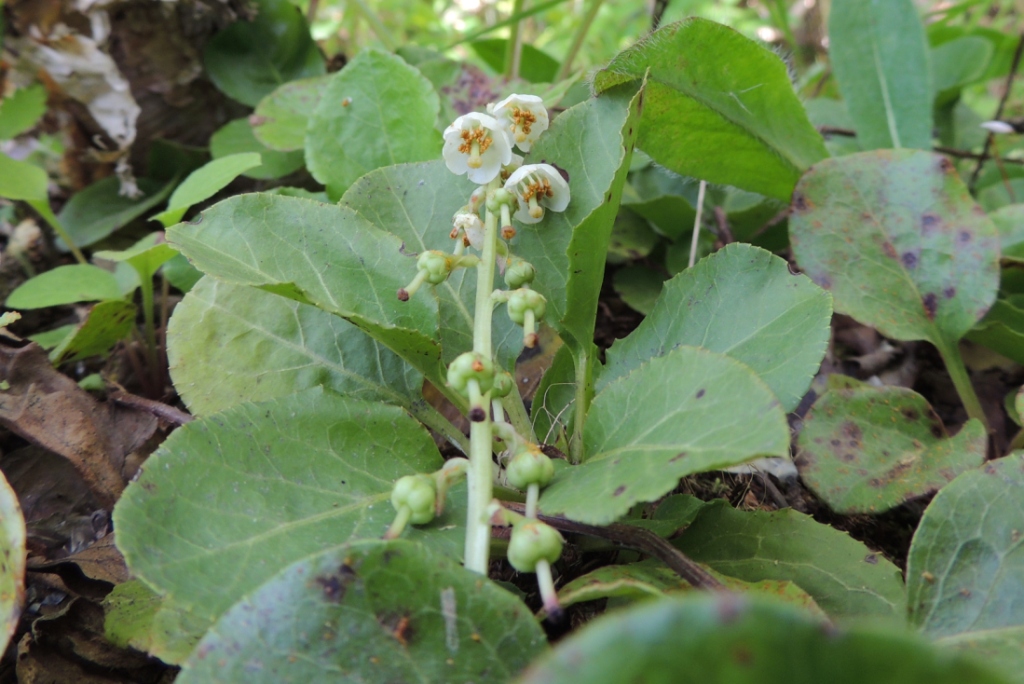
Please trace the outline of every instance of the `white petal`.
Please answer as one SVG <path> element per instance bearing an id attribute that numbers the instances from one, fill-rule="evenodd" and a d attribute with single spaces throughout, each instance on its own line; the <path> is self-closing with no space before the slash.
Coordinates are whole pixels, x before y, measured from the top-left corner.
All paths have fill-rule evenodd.
<path id="1" fill-rule="evenodd" d="M 1008 134 L 1016 132 L 1013 126 L 1003 121 L 993 120 L 995 121 L 986 121 L 979 126 L 995 134 Z"/>

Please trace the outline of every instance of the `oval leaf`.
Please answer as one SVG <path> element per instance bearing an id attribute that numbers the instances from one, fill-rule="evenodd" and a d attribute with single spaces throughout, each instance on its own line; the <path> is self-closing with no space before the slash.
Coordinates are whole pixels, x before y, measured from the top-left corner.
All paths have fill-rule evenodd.
<path id="1" fill-rule="evenodd" d="M 952 164 L 941 155 L 909 150 L 877 150 L 824 161 L 808 171 L 794 192 L 790 228 L 793 251 L 802 269 L 817 283 L 832 292 L 836 310 L 874 327 L 887 336 L 901 340 L 927 340 L 947 350 L 980 320 L 995 300 L 999 280 L 998 237 L 994 225 L 975 204 Z"/>
<path id="2" fill-rule="evenodd" d="M 168 325 L 168 358 L 175 387 L 193 414 L 207 415 L 247 401 L 261 401 L 320 386 L 352 398 L 407 407 L 419 398 L 423 376 L 374 340 L 344 320 L 314 307 L 259 290 L 204 277 L 176 307 Z"/>
<path id="3" fill-rule="evenodd" d="M 261 164 L 242 173 L 246 177 L 263 180 L 275 179 L 292 173 L 303 167 L 304 163 L 303 155 L 300 151 L 284 152 L 268 149 L 254 135 L 253 128 L 247 118 L 233 120 L 214 132 L 210 139 L 210 152 L 215 159 L 239 153 L 254 152 L 260 154 Z"/>
<path id="4" fill-rule="evenodd" d="M 932 93 L 927 42 L 917 8 L 911 0 L 833 0 L 829 21 L 829 49 L 832 66 L 863 149 L 899 147 L 930 149 L 932 133 Z"/>
<path id="5" fill-rule="evenodd" d="M 34 277 L 22 284 L 11 293 L 6 302 L 6 306 L 16 309 L 34 309 L 89 301 L 121 299 L 122 295 L 118 282 L 113 274 L 96 266 L 85 264 L 75 264 L 58 267 Z"/>
<path id="6" fill-rule="evenodd" d="M 30 163 L 15 160 L 0 152 L 0 197 L 13 200 L 39 201 L 43 202 L 47 201 L 48 176 L 44 170 Z"/>
<path id="7" fill-rule="evenodd" d="M 287 0 L 258 0 L 254 3 L 255 15 L 251 21 L 241 19 L 215 34 L 206 46 L 203 57 L 206 72 L 218 89 L 243 104 L 254 106 L 266 95 L 282 84 L 295 79 L 323 74 L 325 70 L 324 59 L 310 34 L 309 27 L 300 9 Z"/>
<path id="8" fill-rule="evenodd" d="M 225 614 L 201 642 L 185 664 L 178 682 L 187 683 L 242 681 L 257 683 L 298 682 L 433 683 L 506 682 L 546 647 L 545 634 L 527 608 L 509 592 L 424 546 L 404 541 L 357 543 L 293 564 Z"/>
<path id="9" fill-rule="evenodd" d="M 770 512 L 736 510 L 721 499 L 704 507 L 690 527 L 673 543 L 690 557 L 725 575 L 750 582 L 768 579 L 792 581 L 810 594 L 821 608 L 834 618 L 871 617 L 891 618 L 900 625 L 904 622 L 904 588 L 901 573 L 892 563 L 845 533 L 790 509 Z"/>
<path id="10" fill-rule="evenodd" d="M 138 179 L 137 183 L 142 196 L 134 198 L 120 195 L 121 184 L 116 175 L 103 179 L 74 194 L 64 206 L 57 217 L 78 248 L 84 247 L 99 241 L 154 208 L 166 199 L 174 187 L 174 182 L 161 182 L 145 178 Z M 61 250 L 68 249 L 59 238 L 56 243 Z"/>
<path id="11" fill-rule="evenodd" d="M 617 684 L 623 682 L 677 682 L 684 684 L 862 684 L 867 681 L 876 684 L 1007 684 L 1005 680 L 964 657 L 942 651 L 904 631 L 878 629 L 866 626 L 848 630 L 828 628 L 806 612 L 768 600 L 725 595 L 663 600 L 600 618 L 561 643 L 555 651 L 535 665 L 519 681 L 523 684 L 586 682 L 593 684 Z"/>
<path id="12" fill-rule="evenodd" d="M 828 155 L 820 135 L 811 125 L 800 102 L 796 97 L 784 62 L 769 49 L 724 26 L 704 19 L 694 18 L 660 28 L 638 44 L 620 53 L 595 77 L 594 86 L 598 93 L 620 83 L 647 78 L 643 117 L 638 146 L 659 163 L 680 174 L 731 185 L 787 201 L 802 171 Z"/>
<path id="13" fill-rule="evenodd" d="M 303 149 L 309 117 L 316 108 L 325 87 L 331 77 L 327 75 L 293 81 L 280 86 L 261 100 L 250 120 L 253 132 L 257 140 L 270 149 L 284 152 L 299 151 Z"/>
<path id="14" fill-rule="evenodd" d="M 168 227 L 180 221 L 190 207 L 212 197 L 238 177 L 242 173 L 261 164 L 261 156 L 253 151 L 226 156 L 211 161 L 194 171 L 176 188 L 169 201 L 167 209 L 153 218 Z"/>
<path id="15" fill-rule="evenodd" d="M 243 404 L 179 428 L 146 463 L 142 475 L 127 488 L 114 513 L 117 543 L 133 573 L 199 619 L 212 620 L 294 560 L 358 538 L 382 536 L 395 515 L 388 499 L 395 479 L 404 475 L 437 470 L 443 463 L 430 435 L 400 408 L 342 398 L 319 388 L 258 404 Z M 457 558 L 463 543 L 455 522 L 463 517 L 456 491 L 445 514 L 427 528 L 436 547 Z M 416 528 L 406 533 L 411 537 L 427 533 Z"/>
<path id="16" fill-rule="evenodd" d="M 425 161 L 437 158 L 441 147 L 441 139 L 434 126 L 440 106 L 439 99 L 430 82 L 414 68 L 395 55 L 367 48 L 328 81 L 318 104 L 309 120 L 306 136 L 306 161 L 312 175 L 327 187 L 328 195 L 336 200 L 361 176 L 375 169 L 400 163 Z"/>
<path id="17" fill-rule="evenodd" d="M 9 640 L 18 625 L 24 598 L 24 582 L 26 559 L 26 528 L 16 493 L 12 490 L 5 477 L 0 472 L 0 651 L 5 650 Z"/>
<path id="18" fill-rule="evenodd" d="M 828 344 L 832 309 L 830 296 L 806 277 L 792 274 L 786 261 L 763 249 L 734 242 L 666 282 L 654 309 L 631 335 L 614 343 L 607 353 L 607 362 L 597 382 L 597 391 L 637 368 L 648 359 L 663 355 L 679 345 L 698 346 L 730 356 L 750 366 L 773 391 L 787 412 L 795 409 L 818 369 Z"/>
<path id="19" fill-rule="evenodd" d="M 109 352 L 117 343 L 130 335 L 135 325 L 137 308 L 133 303 L 125 300 L 112 300 L 98 303 L 90 310 L 86 319 L 71 332 L 63 337 L 50 353 L 50 359 L 55 365 Z"/>
<path id="20" fill-rule="evenodd" d="M 852 389 L 833 389 L 817 400 L 807 415 L 799 437 L 799 455 L 796 461 L 802 480 L 837 513 L 873 513 L 887 510 L 913 498 L 933 493 L 962 473 L 985 462 L 988 439 L 984 426 L 977 420 L 968 421 L 955 437 L 949 438 L 941 421 L 924 397 L 909 389 L 900 387 L 877 388 L 869 386 Z"/>
<path id="21" fill-rule="evenodd" d="M 679 479 L 690 474 L 737 465 L 762 455 L 788 456 L 789 432 L 785 416 L 772 392 L 749 368 L 734 359 L 699 348 L 680 346 L 666 355 L 652 359 L 628 375 L 610 384 L 594 398 L 584 429 L 584 451 L 587 460 L 582 465 L 561 469 L 540 498 L 543 511 L 592 524 L 606 524 L 624 515 L 634 503 L 655 500 L 675 488 Z"/>
<path id="22" fill-rule="evenodd" d="M 1016 452 L 962 475 L 938 493 L 924 514 L 912 540 L 907 567 L 909 619 L 931 637 L 942 637 L 1024 625 L 1024 613 L 1019 609 L 1024 602 L 1024 546 L 1021 541 L 1024 530 L 1024 452 Z"/>

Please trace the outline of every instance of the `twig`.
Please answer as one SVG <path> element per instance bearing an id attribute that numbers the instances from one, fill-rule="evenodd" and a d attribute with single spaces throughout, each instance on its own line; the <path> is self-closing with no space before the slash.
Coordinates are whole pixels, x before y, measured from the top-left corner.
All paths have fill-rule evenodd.
<path id="1" fill-rule="evenodd" d="M 726 212 L 722 206 L 714 206 L 714 213 L 718 229 L 718 236 L 723 245 L 733 243 L 735 240 L 728 223 L 728 218 Z"/>
<path id="2" fill-rule="evenodd" d="M 688 267 L 692 268 L 695 264 L 703 207 L 706 188 L 706 181 L 701 180 L 700 183 L 697 202 L 696 213 L 689 257 Z"/>
<path id="3" fill-rule="evenodd" d="M 121 405 L 136 408 L 149 413 L 165 421 L 175 425 L 183 425 L 194 420 L 193 416 L 167 404 L 131 394 L 115 383 L 115 389 L 108 394 L 111 401 Z"/>
<path id="4" fill-rule="evenodd" d="M 638 551 L 659 559 L 695 588 L 700 589 L 721 591 L 725 588 L 721 582 L 667 541 L 648 530 L 618 523 L 614 523 L 604 527 L 593 526 L 573 521 L 561 517 L 539 514 L 538 519 L 561 531 L 586 535 L 606 540 L 620 546 Z M 502 505 L 521 514 L 525 513 L 525 504 L 503 501 Z"/>
<path id="5" fill-rule="evenodd" d="M 1024 34 L 1022 34 L 1016 48 L 1010 70 L 1007 76 L 1004 91 L 995 113 L 994 120 L 1000 120 L 1012 90 L 1013 82 L 1019 67 L 1024 49 Z M 989 132 L 981 155 L 971 175 L 968 185 L 968 189 L 973 192 L 982 169 L 991 149 L 995 136 L 994 132 Z"/>
<path id="6" fill-rule="evenodd" d="M 934 146 L 932 150 L 956 158 L 978 160 L 989 159 L 982 154 L 972 152 L 943 146 Z M 846 137 L 856 137 L 856 131 L 851 129 L 827 126 L 821 126 L 817 129 L 824 137 L 828 135 Z M 1008 164 L 1020 165 L 1024 165 L 1024 159 L 1020 159 L 1005 157 L 998 157 L 996 161 Z"/>

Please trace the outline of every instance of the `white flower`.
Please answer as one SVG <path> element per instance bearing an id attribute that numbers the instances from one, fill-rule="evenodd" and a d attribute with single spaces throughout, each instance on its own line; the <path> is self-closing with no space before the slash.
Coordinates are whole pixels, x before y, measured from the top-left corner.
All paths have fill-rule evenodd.
<path id="1" fill-rule="evenodd" d="M 1016 132 L 1015 128 L 1010 124 L 1002 121 L 995 120 L 991 121 L 987 121 L 980 124 L 980 127 L 987 130 L 992 133 L 997 134 L 1008 134 Z"/>
<path id="2" fill-rule="evenodd" d="M 491 116 L 478 113 L 471 113 L 459 117 L 444 132 L 443 157 L 449 170 L 458 175 L 467 174 L 470 180 L 481 185 L 486 184 L 499 175 L 502 165 L 510 163 L 512 157 L 511 142 L 501 125 Z"/>
<path id="3" fill-rule="evenodd" d="M 460 211 L 453 216 L 453 229 L 452 234 L 457 237 L 461 233 L 472 247 L 478 250 L 482 250 L 484 237 L 484 225 L 479 215 L 469 211 Z"/>
<path id="4" fill-rule="evenodd" d="M 537 223 L 544 217 L 544 208 L 557 212 L 563 212 L 569 203 L 570 195 L 569 186 L 557 169 L 547 164 L 533 164 L 522 166 L 511 175 L 504 185 L 504 189 L 516 197 L 519 205 L 515 218 L 525 224 Z"/>
<path id="5" fill-rule="evenodd" d="M 528 152 L 533 144 L 544 131 L 548 128 L 549 122 L 548 114 L 541 98 L 537 96 L 513 94 L 493 106 L 493 116 L 509 130 L 517 146 L 524 152 Z"/>

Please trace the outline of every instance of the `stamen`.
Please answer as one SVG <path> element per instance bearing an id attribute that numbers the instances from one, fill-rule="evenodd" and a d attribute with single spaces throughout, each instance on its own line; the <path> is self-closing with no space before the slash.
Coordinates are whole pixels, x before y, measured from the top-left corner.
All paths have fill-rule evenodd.
<path id="1" fill-rule="evenodd" d="M 490 147 L 492 140 L 487 134 L 487 129 L 480 127 L 470 130 L 463 130 L 461 133 L 463 144 L 459 146 L 458 151 L 464 154 L 472 154 L 475 146 L 477 155 L 482 154 Z"/>

